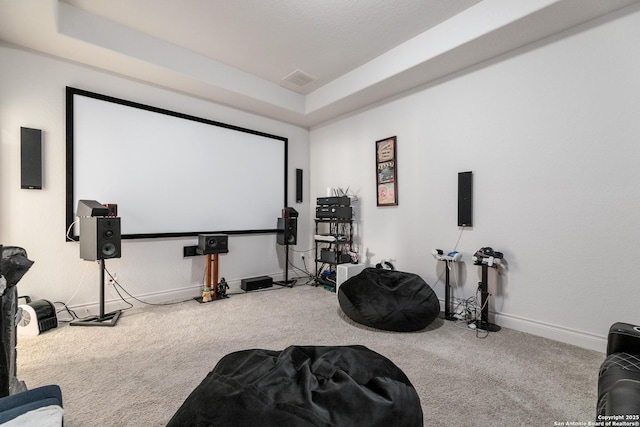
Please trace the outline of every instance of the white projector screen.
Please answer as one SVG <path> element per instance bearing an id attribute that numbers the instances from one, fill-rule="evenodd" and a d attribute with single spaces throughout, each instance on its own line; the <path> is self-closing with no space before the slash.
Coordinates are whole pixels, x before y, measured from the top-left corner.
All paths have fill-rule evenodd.
<path id="1" fill-rule="evenodd" d="M 78 199 L 95 200 L 103 204 L 117 204 L 123 238 L 141 238 L 189 236 L 204 233 L 264 233 L 276 231 L 276 222 L 287 202 L 287 138 L 267 134 L 67 87 L 67 230 L 73 225 Z"/>

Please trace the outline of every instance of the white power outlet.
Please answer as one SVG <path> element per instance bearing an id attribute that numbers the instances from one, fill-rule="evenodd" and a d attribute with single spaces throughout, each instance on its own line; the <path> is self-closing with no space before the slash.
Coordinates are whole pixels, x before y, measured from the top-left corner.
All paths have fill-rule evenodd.
<path id="1" fill-rule="evenodd" d="M 111 274 L 108 280 L 108 284 L 113 286 L 117 281 L 117 277 L 115 272 Z"/>

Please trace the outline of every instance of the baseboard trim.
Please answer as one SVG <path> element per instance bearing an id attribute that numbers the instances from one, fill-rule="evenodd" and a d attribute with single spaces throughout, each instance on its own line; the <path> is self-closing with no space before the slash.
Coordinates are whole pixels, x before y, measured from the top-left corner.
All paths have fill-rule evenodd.
<path id="1" fill-rule="evenodd" d="M 192 299 L 201 296 L 202 288 L 202 284 L 194 284 L 183 287 L 171 289 L 158 292 L 137 295 L 133 298 L 121 290 L 119 290 L 126 302 L 119 298 L 111 297 L 105 301 L 105 314 L 117 310 L 127 309 L 127 302 L 136 307 L 140 307 L 146 304 L 169 304 Z M 69 308 L 75 312 L 80 317 L 84 317 L 92 315 L 98 315 L 100 310 L 100 303 L 99 301 L 83 304 L 70 305 Z M 241 289 L 241 279 L 227 280 L 229 287 L 228 292 L 233 293 L 235 292 L 242 293 L 246 292 Z M 273 277 L 275 281 L 280 280 L 284 280 L 284 272 L 278 272 L 265 275 Z M 289 277 L 291 279 L 295 278 L 295 272 L 290 270 Z M 110 285 L 106 285 L 106 291 L 109 292 Z M 124 287 L 129 292 L 130 290 Z"/>
<path id="2" fill-rule="evenodd" d="M 554 340 L 592 350 L 604 353 L 606 352 L 607 341 L 606 337 L 546 323 L 507 314 L 495 313 L 496 323 L 508 328 Z"/>
<path id="3" fill-rule="evenodd" d="M 116 310 L 123 310 L 129 307 L 126 303 L 129 303 L 136 307 L 145 305 L 145 303 L 152 304 L 167 304 L 176 303 L 183 300 L 185 301 L 196 297 L 201 293 L 202 285 L 194 285 L 181 288 L 173 289 L 165 291 L 140 295 L 135 295 L 134 299 L 121 290 L 120 291 L 125 301 L 119 298 L 111 298 L 105 301 L 105 313 L 109 313 Z M 89 303 L 72 305 L 68 306 L 81 318 L 91 315 L 98 315 L 100 308 L 99 301 Z M 136 298 L 141 300 L 137 302 Z"/>
<path id="4" fill-rule="evenodd" d="M 491 322 L 503 327 L 553 340 L 604 353 L 606 352 L 607 339 L 606 336 L 601 336 L 556 325 L 509 314 L 494 312 L 490 312 L 490 318 Z M 444 306 L 444 299 L 440 300 L 442 306 Z"/>

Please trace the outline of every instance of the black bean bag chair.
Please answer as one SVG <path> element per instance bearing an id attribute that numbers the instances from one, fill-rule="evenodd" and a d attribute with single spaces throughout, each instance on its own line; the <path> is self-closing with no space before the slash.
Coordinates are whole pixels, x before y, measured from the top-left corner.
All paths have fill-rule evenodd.
<path id="1" fill-rule="evenodd" d="M 291 346 L 282 351 L 255 349 L 235 352 L 224 356 L 202 382 L 187 398 L 168 423 L 168 427 L 197 426 L 251 426 L 270 427 L 325 426 L 356 427 L 423 426 L 422 411 L 418 395 L 406 375 L 387 358 L 363 346 Z"/>
<path id="2" fill-rule="evenodd" d="M 378 329 L 402 332 L 415 331 L 423 329 L 427 326 L 440 314 L 440 303 L 435 293 L 427 283 L 418 275 L 399 271 L 376 268 L 366 268 L 359 274 L 347 280 L 339 287 L 338 294 L 339 305 L 346 316 L 358 323 Z"/>

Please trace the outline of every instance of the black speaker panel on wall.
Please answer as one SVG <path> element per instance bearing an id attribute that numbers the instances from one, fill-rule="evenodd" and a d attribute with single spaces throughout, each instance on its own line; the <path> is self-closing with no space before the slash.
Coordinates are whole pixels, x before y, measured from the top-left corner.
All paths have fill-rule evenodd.
<path id="1" fill-rule="evenodd" d="M 121 258 L 121 225 L 119 217 L 80 217 L 80 259 L 93 261 L 102 259 Z"/>
<path id="2" fill-rule="evenodd" d="M 473 226 L 472 213 L 473 215 L 473 175 L 471 171 L 467 172 L 462 172 L 458 173 L 458 226 L 471 227 Z"/>
<path id="3" fill-rule="evenodd" d="M 296 202 L 298 203 L 302 203 L 303 199 L 303 170 L 301 169 L 296 169 Z"/>
<path id="4" fill-rule="evenodd" d="M 21 127 L 21 189 L 42 189 L 42 130 L 36 129 Z"/>
<path id="5" fill-rule="evenodd" d="M 277 243 L 280 245 L 297 245 L 297 218 L 277 218 Z"/>

